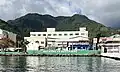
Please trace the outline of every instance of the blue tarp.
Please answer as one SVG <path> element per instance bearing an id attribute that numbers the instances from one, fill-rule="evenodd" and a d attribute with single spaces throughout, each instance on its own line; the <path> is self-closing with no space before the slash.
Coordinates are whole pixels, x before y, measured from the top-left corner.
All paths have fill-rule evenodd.
<path id="1" fill-rule="evenodd" d="M 91 45 L 72 45 L 74 46 L 70 45 L 70 48 L 74 47 L 73 48 L 73 49 L 77 48 L 78 49 L 86 49 L 86 50 L 90 49 Z"/>

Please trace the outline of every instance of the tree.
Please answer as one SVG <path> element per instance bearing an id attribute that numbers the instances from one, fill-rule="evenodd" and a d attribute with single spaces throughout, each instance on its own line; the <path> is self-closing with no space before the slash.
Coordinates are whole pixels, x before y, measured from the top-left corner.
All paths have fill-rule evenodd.
<path id="1" fill-rule="evenodd" d="M 20 40 L 22 41 L 18 41 L 20 42 L 19 45 L 23 50 L 25 53 L 27 49 L 26 45 L 30 43 L 29 41 L 25 40 Z"/>
<path id="2" fill-rule="evenodd" d="M 0 39 L 0 48 L 4 50 L 2 51 L 6 51 L 7 48 L 11 47 L 15 47 L 16 46 L 15 42 L 8 38 L 4 38 Z"/>

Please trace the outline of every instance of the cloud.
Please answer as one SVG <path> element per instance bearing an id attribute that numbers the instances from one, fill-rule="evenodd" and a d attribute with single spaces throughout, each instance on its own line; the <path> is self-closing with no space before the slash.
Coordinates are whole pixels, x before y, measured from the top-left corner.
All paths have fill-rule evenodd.
<path id="1" fill-rule="evenodd" d="M 120 20 L 120 0 L 0 0 L 0 18 L 6 20 L 14 19 L 21 16 L 26 14 L 29 13 L 33 12 L 43 14 L 50 14 L 54 16 L 61 16 L 59 15 L 67 16 L 71 16 L 76 13 L 83 14 L 89 17 L 89 18 L 104 24 L 104 25 L 109 26 L 116 26 L 116 28 L 119 24 L 120 22 L 119 18 Z"/>

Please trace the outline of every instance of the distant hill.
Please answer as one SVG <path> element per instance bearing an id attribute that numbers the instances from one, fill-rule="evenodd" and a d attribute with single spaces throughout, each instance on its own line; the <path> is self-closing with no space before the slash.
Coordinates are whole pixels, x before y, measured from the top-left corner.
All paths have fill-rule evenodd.
<path id="1" fill-rule="evenodd" d="M 0 29 L 6 30 L 14 33 L 19 34 L 19 31 L 16 26 L 11 25 L 4 21 L 0 19 Z"/>
<path id="2" fill-rule="evenodd" d="M 97 35 L 103 36 L 107 36 L 111 35 L 112 32 L 114 32 L 114 30 L 103 25 L 92 20 L 91 20 L 85 16 L 83 15 L 76 14 L 70 17 L 71 16 L 66 17 L 68 16 L 62 16 L 54 17 L 50 15 L 42 15 L 35 13 L 30 13 L 26 15 L 21 17 L 14 20 L 10 20 L 6 22 L 11 26 L 13 26 L 13 29 L 17 28 L 16 30 L 23 36 L 21 37 L 28 36 L 29 36 L 29 32 L 32 31 L 46 31 L 46 28 L 56 28 L 58 30 L 63 30 L 61 31 L 68 30 L 78 30 L 80 26 L 81 27 L 87 27 L 88 32 L 89 30 L 89 35 L 91 38 L 94 37 L 99 36 Z"/>

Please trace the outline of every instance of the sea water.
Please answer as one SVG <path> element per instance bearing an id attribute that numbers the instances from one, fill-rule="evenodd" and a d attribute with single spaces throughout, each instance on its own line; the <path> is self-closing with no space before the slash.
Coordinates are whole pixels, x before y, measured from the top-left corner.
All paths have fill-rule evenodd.
<path id="1" fill-rule="evenodd" d="M 118 60 L 111 59 L 107 58 L 99 57 L 48 57 L 32 56 L 0 56 L 0 72 L 120 72 L 120 61 Z"/>

